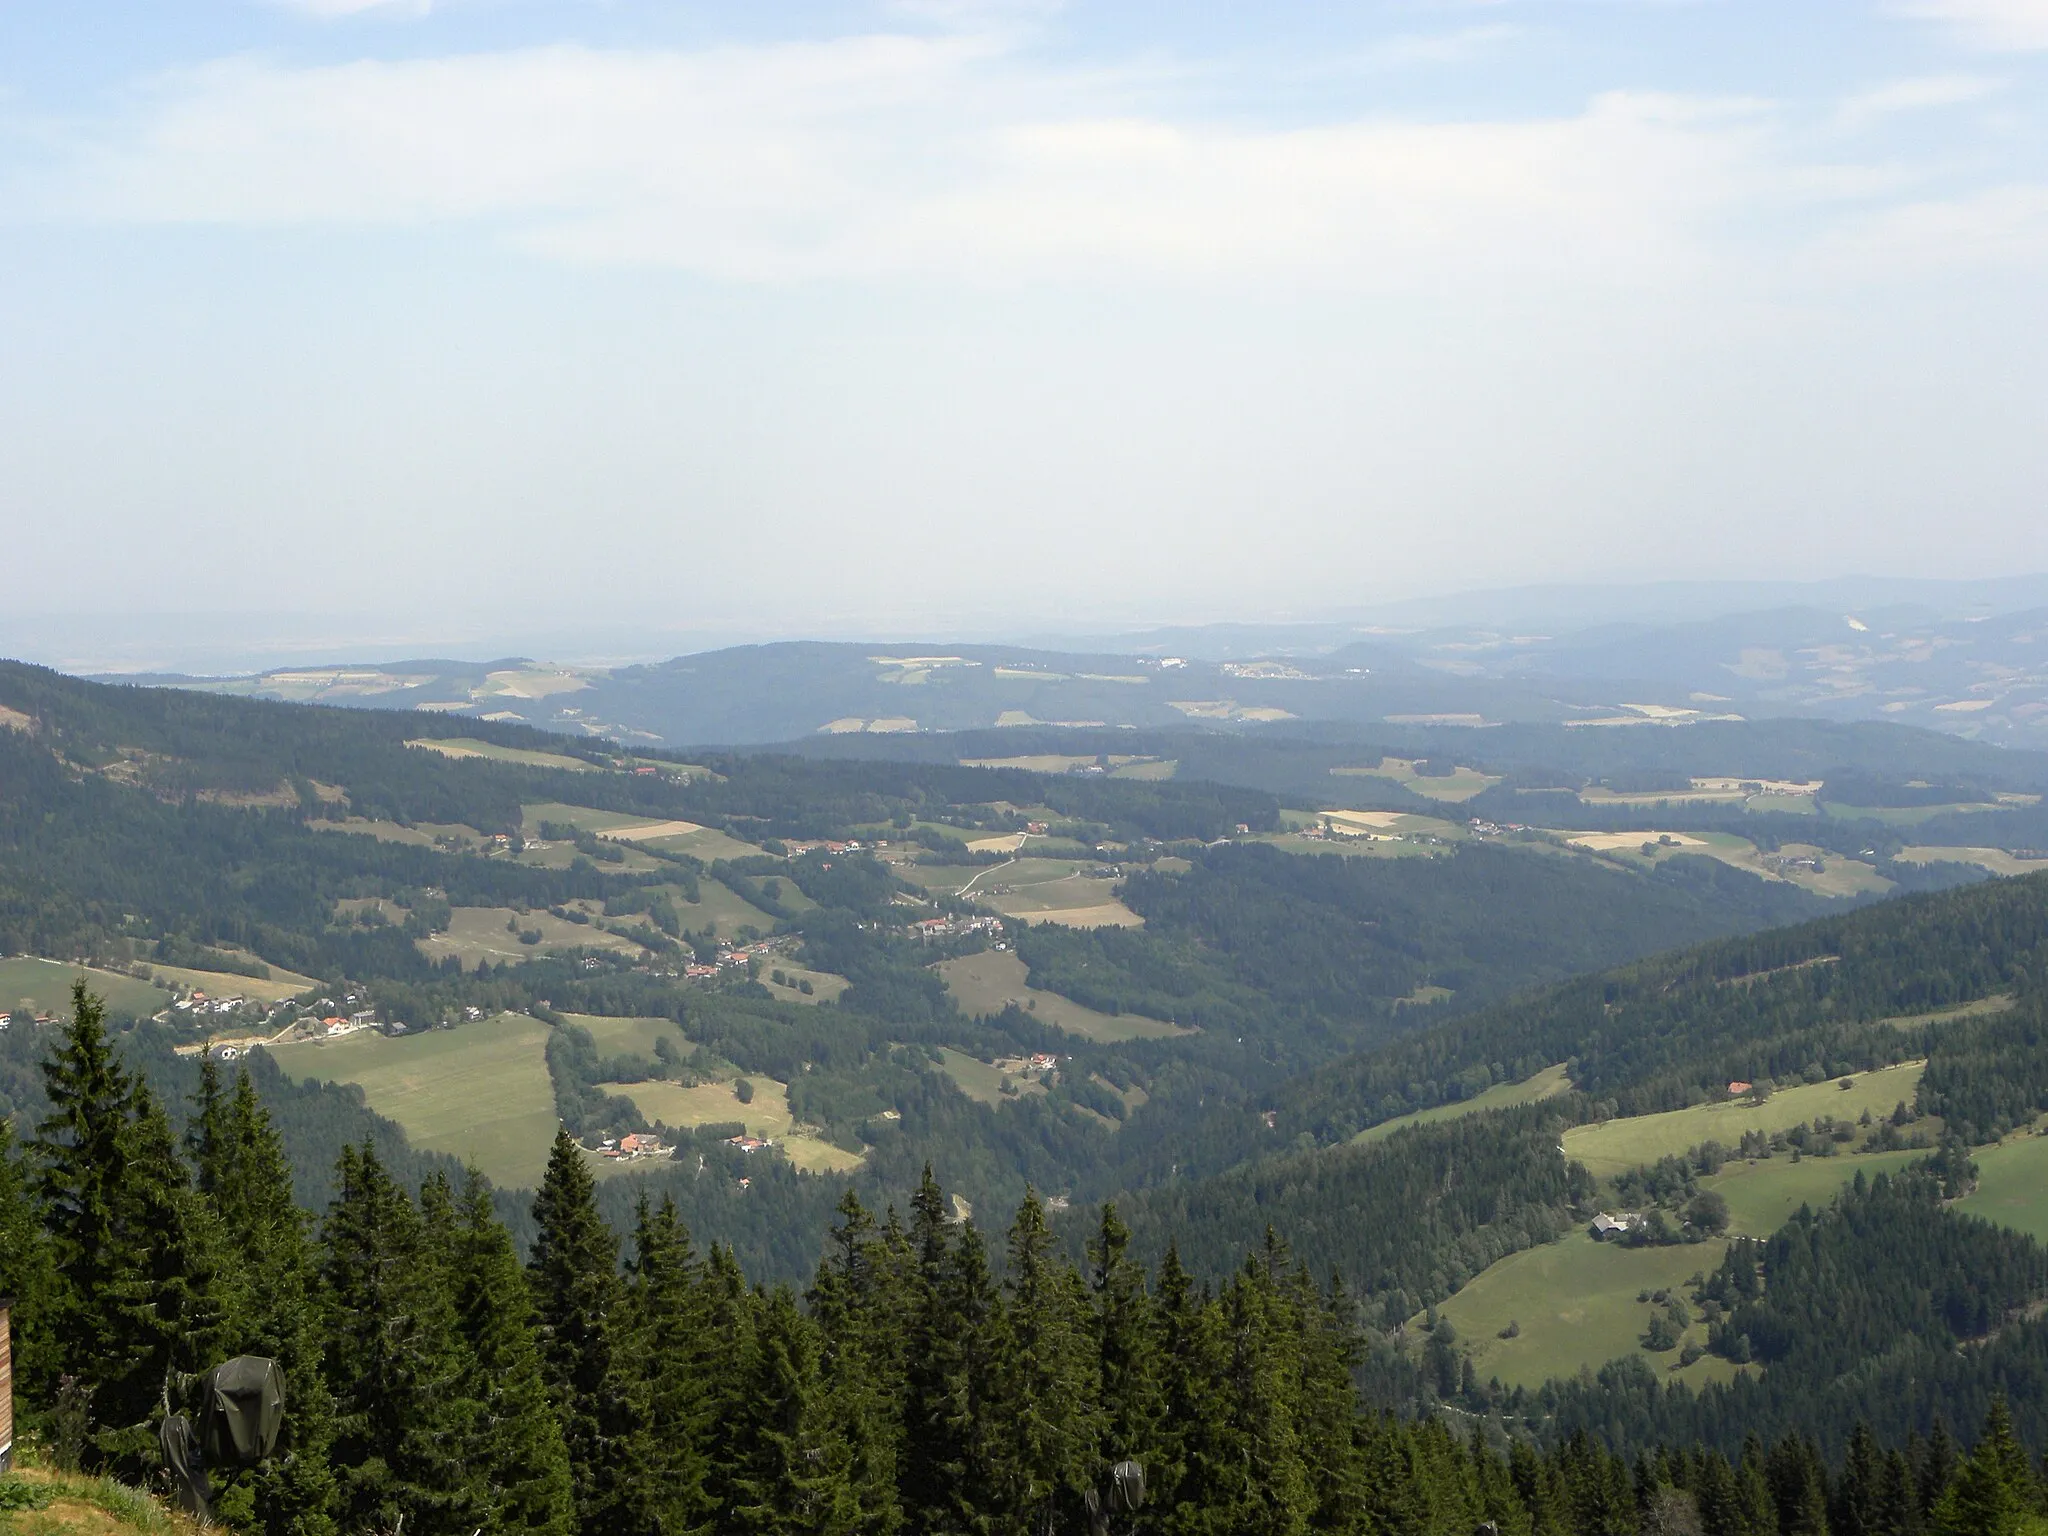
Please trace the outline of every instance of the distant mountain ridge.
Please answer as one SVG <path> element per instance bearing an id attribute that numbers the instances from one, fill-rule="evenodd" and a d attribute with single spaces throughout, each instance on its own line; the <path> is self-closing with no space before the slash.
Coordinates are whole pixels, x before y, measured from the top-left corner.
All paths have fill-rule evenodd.
<path id="1" fill-rule="evenodd" d="M 1957 614 L 1921 604 L 1844 609 L 1801 605 L 1660 622 L 1632 619 L 1535 632 L 1514 625 L 1218 627 L 1124 637 L 1120 648 L 1057 649 L 1021 645 L 796 641 L 728 647 L 649 664 L 605 667 L 505 659 L 483 662 L 433 660 L 290 667 L 236 678 L 152 677 L 150 681 L 254 697 L 435 711 L 665 746 L 756 745 L 834 734 L 900 734 L 1029 727 L 1262 730 L 1293 721 L 1405 727 L 1549 724 L 1612 729 L 1789 716 L 1912 724 L 1981 742 L 2048 747 L 2048 602 L 2027 609 Z M 2036 578 L 2018 578 L 2002 592 L 2030 597 Z"/>

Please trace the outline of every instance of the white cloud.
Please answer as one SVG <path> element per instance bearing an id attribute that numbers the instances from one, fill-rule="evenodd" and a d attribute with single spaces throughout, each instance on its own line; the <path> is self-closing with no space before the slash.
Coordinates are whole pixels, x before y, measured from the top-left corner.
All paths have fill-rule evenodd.
<path id="1" fill-rule="evenodd" d="M 264 225 L 482 220 L 537 248 L 586 261 L 656 263 L 751 280 L 906 273 L 998 281 L 1100 274 L 1397 286 L 1475 271 L 1606 281 L 1660 280 L 1695 265 L 1718 217 L 1785 187 L 1767 161 L 1768 115 L 1759 105 L 1621 93 L 1599 96 L 1576 114 L 1512 122 L 1355 121 L 1291 130 L 1181 123 L 1131 104 L 1147 96 L 1116 77 L 1071 78 L 1028 66 L 988 37 L 956 33 L 688 52 L 612 52 L 570 47 L 304 69 L 245 57 L 174 77 L 75 151 L 45 208 L 116 220 Z"/>
<path id="2" fill-rule="evenodd" d="M 1944 74 L 1896 80 L 1849 97 L 1843 104 L 1837 118 L 1844 126 L 1860 127 L 1896 113 L 1961 105 L 1987 98 L 2004 89 L 2005 81 L 1971 74 Z"/>
<path id="3" fill-rule="evenodd" d="M 2048 48 L 2048 0 L 1910 0 L 1899 8 L 1906 14 L 1947 23 L 1960 39 L 1973 46 L 1999 51 L 2028 51 Z"/>

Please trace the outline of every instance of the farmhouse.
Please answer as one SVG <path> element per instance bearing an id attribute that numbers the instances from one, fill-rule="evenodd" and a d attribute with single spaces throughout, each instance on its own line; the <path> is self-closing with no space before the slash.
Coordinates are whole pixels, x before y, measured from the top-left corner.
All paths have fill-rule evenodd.
<path id="1" fill-rule="evenodd" d="M 1591 1233 L 1596 1241 L 1621 1236 L 1635 1230 L 1643 1224 L 1643 1218 L 1640 1212 L 1603 1213 L 1596 1217 L 1592 1224 Z"/>
<path id="2" fill-rule="evenodd" d="M 1728 1085 L 1727 1092 L 1732 1097 L 1738 1097 L 1752 1092 L 1753 1086 L 1751 1082 L 1740 1080 L 1731 1080 Z"/>

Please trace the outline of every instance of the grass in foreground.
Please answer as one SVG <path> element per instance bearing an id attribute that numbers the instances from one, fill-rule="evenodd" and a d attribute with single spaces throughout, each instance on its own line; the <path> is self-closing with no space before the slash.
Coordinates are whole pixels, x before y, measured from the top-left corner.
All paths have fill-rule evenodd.
<path id="1" fill-rule="evenodd" d="M 0 1477 L 0 1504 L 0 1536 L 154 1536 L 197 1536 L 202 1527 L 181 1513 L 175 1513 L 144 1492 L 108 1478 L 64 1473 L 27 1463 L 26 1454 L 13 1475 Z M 7 1506 L 19 1502 L 37 1507 L 12 1509 Z M 22 1490 L 26 1497 L 14 1496 L 14 1490 Z"/>
<path id="2" fill-rule="evenodd" d="M 475 1162 L 492 1181 L 507 1189 L 537 1186 L 558 1121 L 544 1053 L 548 1026 L 526 1015 L 506 1014 L 485 1021 L 393 1039 L 368 1031 L 333 1040 L 269 1047 L 284 1072 L 294 1077 L 360 1085 L 370 1108 L 402 1125 L 414 1146 Z"/>

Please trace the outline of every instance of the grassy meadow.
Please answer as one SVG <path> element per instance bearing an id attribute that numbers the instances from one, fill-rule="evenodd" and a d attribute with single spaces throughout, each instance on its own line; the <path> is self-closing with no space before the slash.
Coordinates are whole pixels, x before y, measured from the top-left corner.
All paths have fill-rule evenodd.
<path id="1" fill-rule="evenodd" d="M 1973 1155 L 1981 1170 L 1977 1189 L 1959 1203 L 1958 1209 L 2028 1234 L 2048 1243 L 2048 1135 L 2036 1133 L 2015 1136 L 1998 1146 L 1979 1150 Z"/>
<path id="2" fill-rule="evenodd" d="M 372 1110 L 401 1124 L 415 1146 L 475 1162 L 492 1181 L 507 1189 L 537 1185 L 558 1123 L 544 1051 L 549 1026 L 525 1015 L 505 1014 L 480 1022 L 393 1039 L 369 1030 L 338 1039 L 268 1047 L 283 1071 L 297 1079 L 358 1084 Z"/>
<path id="3" fill-rule="evenodd" d="M 1005 1072 L 996 1066 L 955 1049 L 941 1048 L 942 1068 L 967 1097 L 988 1105 L 998 1105 L 1012 1098 L 1045 1093 L 1045 1086 L 1037 1080 L 1009 1074 L 1017 1091 L 1013 1096 L 1001 1091 Z"/>
<path id="4" fill-rule="evenodd" d="M 1564 1065 L 1560 1063 L 1518 1083 L 1497 1084 L 1467 1100 L 1434 1106 L 1386 1121 L 1360 1132 L 1352 1138 L 1354 1144 L 1380 1140 L 1410 1126 L 1437 1123 L 1484 1111 L 1513 1107 L 1534 1102 L 1568 1091 L 1571 1085 Z"/>
<path id="5" fill-rule="evenodd" d="M 748 1075 L 755 1091 L 752 1103 L 741 1104 L 735 1092 L 736 1078 L 686 1087 L 669 1081 L 603 1085 L 604 1091 L 628 1098 L 649 1118 L 678 1129 L 726 1123 L 743 1123 L 748 1134 L 777 1143 L 794 1167 L 806 1172 L 846 1172 L 861 1165 L 865 1158 L 795 1128 L 787 1097 L 787 1085 L 765 1076 Z"/>
<path id="6" fill-rule="evenodd" d="M 516 748 L 470 738 L 417 739 L 407 745 L 455 758 L 481 759 L 529 767 L 575 771 L 601 771 L 598 766 L 577 757 L 540 750 Z"/>
<path id="7" fill-rule="evenodd" d="M 448 930 L 417 941 L 417 948 L 430 959 L 438 960 L 450 954 L 458 956 L 465 970 L 473 970 L 485 958 L 496 964 L 527 959 L 540 954 L 581 947 L 605 949 L 638 956 L 645 953 L 640 945 L 591 924 L 576 924 L 538 910 L 521 915 L 508 908 L 455 907 Z M 521 931 L 537 931 L 542 935 L 539 943 L 527 945 L 506 924 L 514 920 Z"/>
<path id="8" fill-rule="evenodd" d="M 1013 1002 L 1038 1020 L 1085 1039 L 1105 1043 L 1144 1038 L 1161 1038 L 1191 1033 L 1188 1029 L 1139 1015 L 1112 1015 L 1088 1008 L 1058 994 L 1028 986 L 1028 966 L 1015 952 L 990 950 L 944 962 L 936 967 L 961 1009 L 971 1015 L 994 1015 Z"/>
<path id="9" fill-rule="evenodd" d="M 112 1014 L 146 1017 L 169 1005 L 171 994 L 158 986 L 122 974 L 44 958 L 21 956 L 0 960 L 0 1010 L 10 1010 L 26 1002 L 32 1012 L 47 1012 L 68 1019 L 71 1009 L 71 994 L 74 981 L 83 978 Z"/>
<path id="10" fill-rule="evenodd" d="M 1679 1351 L 1653 1353 L 1642 1348 L 1641 1338 L 1657 1306 L 1636 1299 L 1642 1291 L 1683 1289 L 1693 1274 L 1713 1271 L 1728 1246 L 1724 1240 L 1634 1249 L 1594 1241 L 1582 1228 L 1553 1243 L 1516 1253 L 1491 1266 L 1438 1307 L 1439 1315 L 1454 1323 L 1460 1342 L 1470 1346 L 1478 1377 L 1531 1387 L 1633 1354 L 1654 1365 L 1662 1376 L 1693 1383 L 1733 1373 L 1727 1363 L 1709 1355 L 1684 1372 L 1674 1371 Z M 1705 1326 L 1696 1320 L 1684 1338 L 1705 1344 Z M 1517 1337 L 1499 1337 L 1513 1323 Z"/>
<path id="11" fill-rule="evenodd" d="M 1854 1076 L 1845 1090 L 1835 1080 L 1781 1089 L 1759 1105 L 1744 1099 L 1697 1105 L 1685 1109 L 1577 1127 L 1565 1132 L 1565 1155 L 1584 1164 L 1597 1177 L 1607 1177 L 1713 1140 L 1733 1149 L 1747 1130 L 1782 1131 L 1825 1115 L 1855 1121 L 1866 1108 L 1875 1116 L 1888 1115 L 1900 1101 L 1913 1102 L 1925 1062 L 1910 1062 Z"/>

